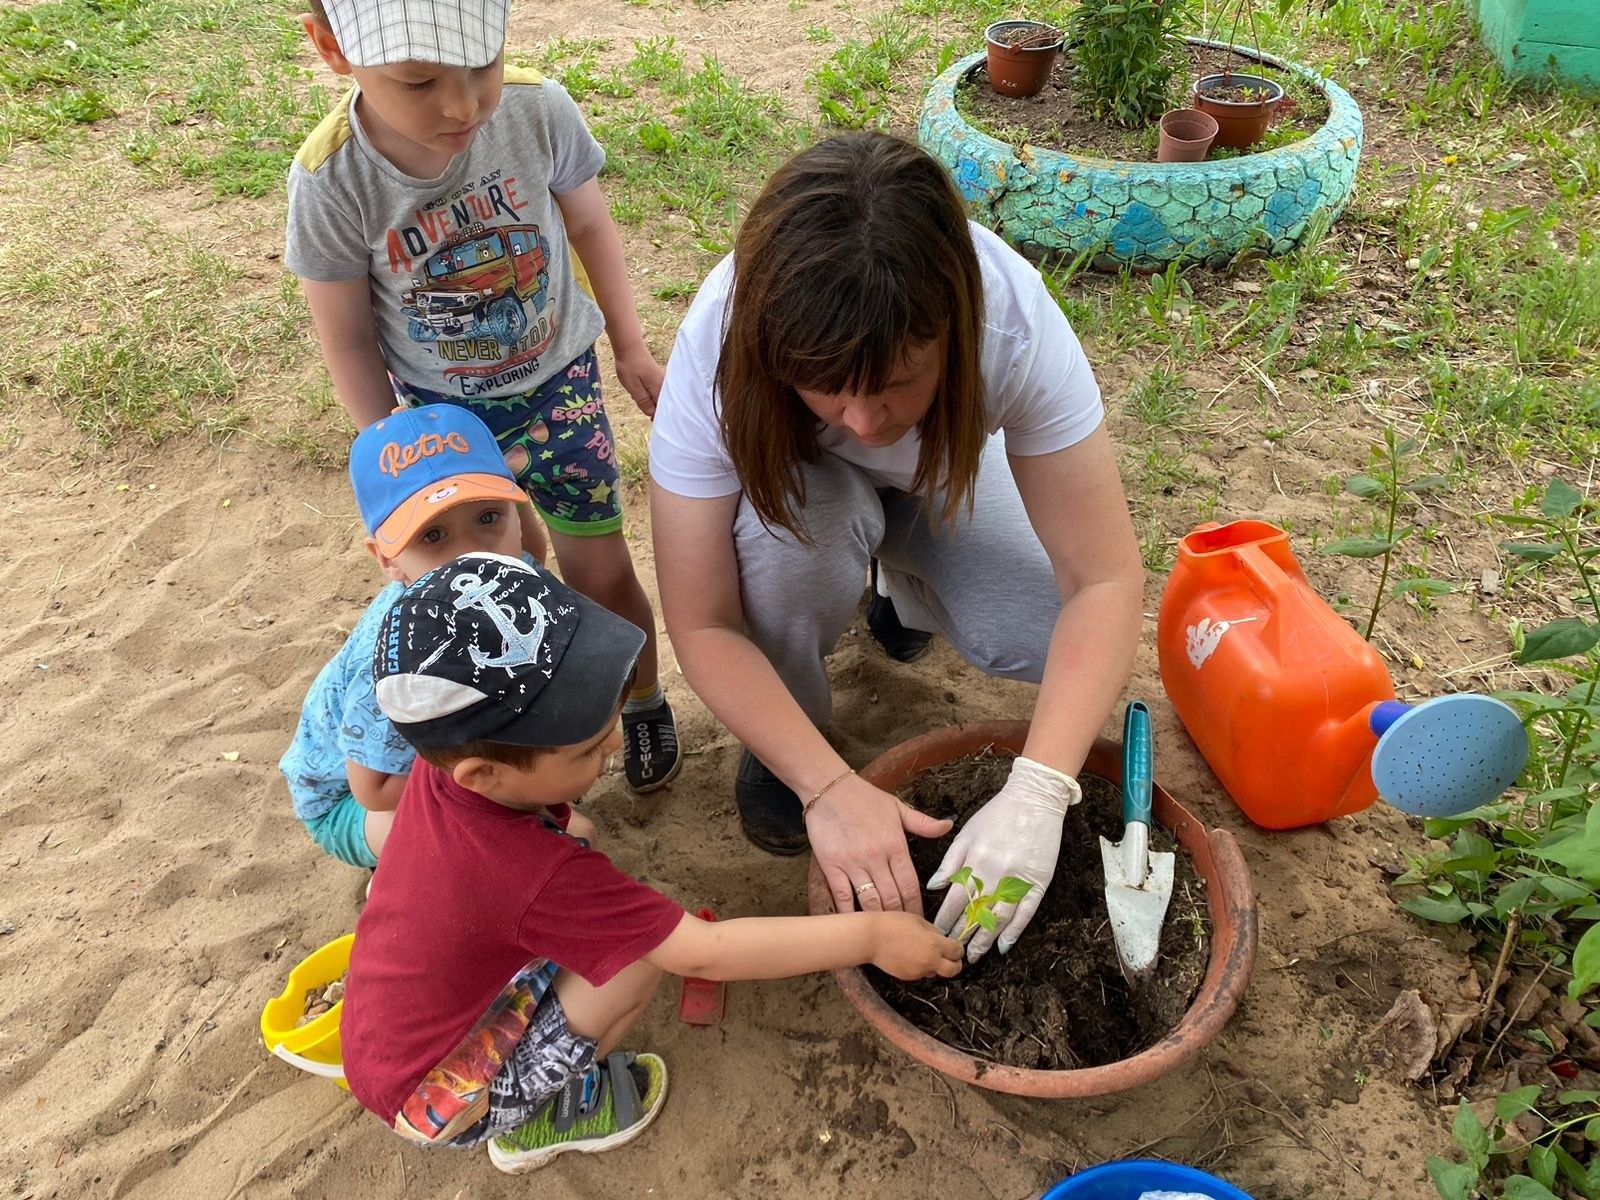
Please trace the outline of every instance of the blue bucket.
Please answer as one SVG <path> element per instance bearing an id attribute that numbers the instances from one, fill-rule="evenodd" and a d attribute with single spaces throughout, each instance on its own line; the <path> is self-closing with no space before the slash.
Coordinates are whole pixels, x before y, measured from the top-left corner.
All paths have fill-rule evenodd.
<path id="1" fill-rule="evenodd" d="M 1128 1160 L 1109 1163 L 1080 1172 L 1056 1185 L 1043 1195 L 1042 1200 L 1136 1200 L 1147 1191 L 1167 1191 L 1196 1194 L 1215 1200 L 1252 1200 L 1245 1192 L 1205 1172 L 1190 1167 L 1154 1160 Z"/>

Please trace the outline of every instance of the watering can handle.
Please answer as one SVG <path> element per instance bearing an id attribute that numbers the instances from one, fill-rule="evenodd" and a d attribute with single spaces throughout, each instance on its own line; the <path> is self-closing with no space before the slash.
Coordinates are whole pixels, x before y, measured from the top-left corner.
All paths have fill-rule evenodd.
<path id="1" fill-rule="evenodd" d="M 1257 545 L 1247 544 L 1238 548 L 1238 559 L 1241 569 L 1255 587 L 1281 609 L 1301 604 L 1301 596 L 1281 567 Z"/>
<path id="2" fill-rule="evenodd" d="M 272 1053 L 291 1065 L 309 1073 L 326 1079 L 341 1080 L 346 1078 L 342 1065 L 316 1062 L 305 1058 L 287 1050 L 283 1045 L 272 1046 Z"/>

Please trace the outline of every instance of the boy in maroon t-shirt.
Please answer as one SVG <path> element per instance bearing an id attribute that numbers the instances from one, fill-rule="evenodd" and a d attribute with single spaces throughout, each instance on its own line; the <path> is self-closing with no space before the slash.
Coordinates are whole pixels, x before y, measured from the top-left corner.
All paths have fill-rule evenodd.
<path id="1" fill-rule="evenodd" d="M 419 754 L 356 929 L 341 1022 L 344 1069 L 353 1095 L 401 1134 L 424 1145 L 488 1145 L 492 1163 L 510 1174 L 540 1167 L 565 1150 L 600 1151 L 630 1142 L 653 1121 L 666 1097 L 667 1073 L 660 1057 L 616 1050 L 644 1011 L 663 972 L 717 979 L 777 978 L 868 963 L 906 980 L 959 972 L 962 949 L 918 916 L 893 912 L 701 922 L 653 889 L 627 876 L 588 844 L 594 828 L 567 807 L 593 784 L 620 743 L 618 716 L 645 637 L 638 628 L 520 560 L 480 552 L 428 572 L 404 592 L 382 623 L 373 662 L 379 705 Z"/>

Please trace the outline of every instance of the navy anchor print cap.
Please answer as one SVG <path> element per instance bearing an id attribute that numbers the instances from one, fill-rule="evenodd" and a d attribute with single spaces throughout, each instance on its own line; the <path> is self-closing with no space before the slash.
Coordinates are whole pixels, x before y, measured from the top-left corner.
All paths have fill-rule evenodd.
<path id="1" fill-rule="evenodd" d="M 487 553 L 464 555 L 427 573 L 406 589 L 384 618 L 375 650 L 374 671 L 378 704 L 408 742 L 417 747 L 447 749 L 481 739 L 513 745 L 551 748 L 583 743 L 601 734 L 614 716 L 632 677 L 646 637 L 639 628 L 570 588 L 550 574 L 515 558 Z"/>

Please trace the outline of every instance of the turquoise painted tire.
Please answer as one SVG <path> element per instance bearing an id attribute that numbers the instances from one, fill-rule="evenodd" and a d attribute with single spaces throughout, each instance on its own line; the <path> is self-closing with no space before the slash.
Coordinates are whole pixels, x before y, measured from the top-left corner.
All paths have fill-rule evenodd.
<path id="1" fill-rule="evenodd" d="M 981 52 L 959 61 L 934 79 L 922 109 L 918 132 L 920 143 L 949 167 L 975 218 L 993 227 L 1020 250 L 1035 257 L 1092 253 L 1094 265 L 1103 269 L 1157 270 L 1174 261 L 1220 265 L 1253 246 L 1277 255 L 1295 248 L 1311 228 L 1339 217 L 1351 198 L 1364 137 L 1362 114 L 1350 93 L 1307 68 L 1270 55 L 1238 49 L 1239 54 L 1303 76 L 1327 96 L 1331 112 L 1325 124 L 1304 140 L 1266 152 L 1201 163 L 1164 164 L 1088 158 L 1033 144 L 1015 147 L 973 128 L 956 109 L 955 90 L 985 59 Z M 1223 43 L 1190 38 L 1195 44 L 1222 47 Z"/>

